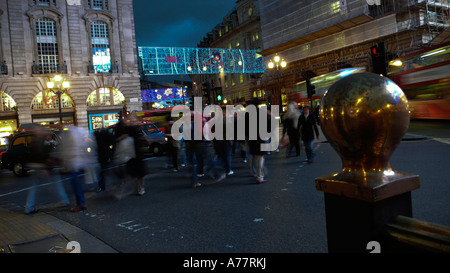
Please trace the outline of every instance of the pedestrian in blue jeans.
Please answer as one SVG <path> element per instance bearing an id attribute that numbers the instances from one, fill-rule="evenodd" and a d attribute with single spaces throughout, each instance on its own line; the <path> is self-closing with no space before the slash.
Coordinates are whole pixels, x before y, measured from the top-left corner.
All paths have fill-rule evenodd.
<path id="1" fill-rule="evenodd" d="M 79 171 L 74 171 L 70 173 L 70 182 L 74 193 L 76 198 L 76 203 L 78 205 L 68 211 L 72 212 L 75 212 L 85 210 L 87 209 L 87 206 L 81 181 L 80 176 L 82 172 L 82 170 L 77 170 Z"/>
<path id="2" fill-rule="evenodd" d="M 314 139 L 314 133 L 318 139 L 319 133 L 317 126 L 316 121 L 314 114 L 310 113 L 310 109 L 307 105 L 303 110 L 303 114 L 299 117 L 297 129 L 298 127 L 301 133 L 301 137 L 305 147 L 305 152 L 307 156 L 307 160 L 304 162 L 313 163 L 314 161 L 314 153 L 313 149 Z"/>
<path id="3" fill-rule="evenodd" d="M 69 200 L 62 184 L 58 173 L 54 169 L 56 166 L 57 159 L 52 155 L 56 148 L 56 143 L 51 133 L 42 128 L 34 129 L 34 134 L 29 137 L 28 141 L 28 145 L 30 152 L 29 162 L 26 164 L 27 168 L 37 171 L 31 176 L 32 181 L 32 185 L 29 190 L 25 206 L 25 213 L 30 214 L 37 211 L 35 207 L 36 203 L 36 198 L 37 188 L 45 185 L 54 186 L 59 198 L 60 203 L 64 205 L 69 205 Z"/>
<path id="4" fill-rule="evenodd" d="M 87 209 L 86 200 L 84 194 L 82 182 L 79 175 L 82 173 L 86 163 L 87 154 L 87 145 L 86 138 L 88 134 L 87 130 L 73 126 L 70 126 L 68 131 L 65 132 L 62 138 L 63 142 L 62 153 L 64 161 L 64 166 L 67 172 L 69 173 L 70 181 L 76 201 L 76 206 L 70 209 L 69 212 L 74 212 L 83 211 Z"/>

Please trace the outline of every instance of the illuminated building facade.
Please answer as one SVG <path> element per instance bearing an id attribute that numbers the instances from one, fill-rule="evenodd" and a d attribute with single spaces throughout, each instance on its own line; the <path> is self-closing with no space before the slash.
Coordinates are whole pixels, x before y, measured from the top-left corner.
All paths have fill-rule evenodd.
<path id="1" fill-rule="evenodd" d="M 321 0 L 317 1 L 275 0 L 259 0 L 262 39 L 263 43 L 261 53 L 267 61 L 277 55 L 281 56 L 289 65 L 281 72 L 281 90 L 287 101 L 296 101 L 302 104 L 309 104 L 309 102 L 299 101 L 294 87 L 308 78 L 316 77 L 342 69 L 352 67 L 362 67 L 371 72 L 376 71 L 371 51 L 374 46 L 382 44 L 383 48 L 383 62 L 382 66 L 387 67 L 390 60 L 403 56 L 411 52 L 434 45 L 440 44 L 450 39 L 450 32 L 449 1 L 419 0 L 408 0 L 392 1 L 388 0 L 372 1 L 359 0 L 329 1 Z M 268 71 L 255 87 L 264 90 L 268 93 L 276 92 L 278 86 L 276 73 Z"/>
<path id="2" fill-rule="evenodd" d="M 108 119 L 117 118 L 119 112 L 138 110 L 142 109 L 134 27 L 133 0 L 27 0 L 23 1 L 3 0 L 0 3 L 0 61 L 1 65 L 0 76 L 0 124 L 5 134 L 14 131 L 22 124 L 31 123 L 38 123 L 51 128 L 59 128 L 59 106 L 61 105 L 63 126 L 74 125 L 91 129 L 91 117 L 100 117 Z M 64 92 L 59 100 L 57 95 L 47 88 L 47 83 L 55 74 L 59 74 L 70 83 L 69 89 Z"/>

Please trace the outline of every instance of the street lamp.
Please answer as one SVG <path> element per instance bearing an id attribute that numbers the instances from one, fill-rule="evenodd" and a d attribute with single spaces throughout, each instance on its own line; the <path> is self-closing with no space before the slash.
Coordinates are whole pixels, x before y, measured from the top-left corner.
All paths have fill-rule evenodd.
<path id="1" fill-rule="evenodd" d="M 62 103 L 61 99 L 61 95 L 66 91 L 67 91 L 70 86 L 70 83 L 64 79 L 61 75 L 57 74 L 52 78 L 50 80 L 47 84 L 47 86 L 50 90 L 52 92 L 58 96 L 59 115 L 60 121 L 59 127 L 62 129 L 62 122 L 61 103 Z"/>
<path id="2" fill-rule="evenodd" d="M 280 77 L 281 69 L 285 68 L 287 66 L 287 62 L 279 57 L 281 56 L 275 55 L 272 62 L 272 60 L 269 60 L 268 67 L 270 69 L 276 69 L 277 71 L 278 86 L 279 96 L 280 110 L 283 111 L 281 87 L 280 81 Z"/>

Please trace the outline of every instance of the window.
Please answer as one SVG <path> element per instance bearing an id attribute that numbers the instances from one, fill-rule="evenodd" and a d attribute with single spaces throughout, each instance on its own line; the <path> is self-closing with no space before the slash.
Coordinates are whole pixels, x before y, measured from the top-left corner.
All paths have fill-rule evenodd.
<path id="1" fill-rule="evenodd" d="M 5 93 L 0 91 L 0 111 L 15 111 L 16 107 L 16 103 L 15 102 L 10 96 Z"/>
<path id="2" fill-rule="evenodd" d="M 118 90 L 114 88 L 104 87 L 106 88 L 100 88 L 90 94 L 87 100 L 87 105 L 90 106 L 113 105 L 123 105 L 125 100 L 125 98 L 122 93 Z"/>
<path id="3" fill-rule="evenodd" d="M 87 0 L 87 4 L 89 9 L 100 10 L 108 10 L 108 0 Z"/>
<path id="4" fill-rule="evenodd" d="M 56 22 L 48 18 L 41 18 L 37 20 L 35 25 L 36 29 L 36 41 L 37 45 L 38 61 L 40 72 L 46 74 L 55 73 L 56 71 L 59 60 L 58 53 L 57 35 L 56 28 Z"/>
<path id="5" fill-rule="evenodd" d="M 16 138 L 12 144 L 13 147 L 25 147 L 26 145 L 26 137 L 19 137 L 17 138 Z"/>
<path id="6" fill-rule="evenodd" d="M 53 93 L 49 90 L 43 90 L 43 91 L 37 94 L 34 98 L 31 105 L 31 109 L 34 110 L 55 109 L 59 109 L 59 104 L 58 95 Z M 61 95 L 61 107 L 62 109 L 67 108 L 74 108 L 74 104 L 72 100 L 68 94 L 64 93 L 62 94 Z"/>
<path id="7" fill-rule="evenodd" d="M 111 98 L 110 100 L 111 94 L 110 89 L 106 88 L 100 88 L 98 91 L 100 99 L 100 105 L 110 105 L 111 103 Z"/>
<path id="8" fill-rule="evenodd" d="M 109 73 L 111 69 L 111 60 L 109 40 L 108 27 L 106 23 L 100 21 L 96 21 L 91 23 L 90 27 L 91 33 L 91 41 L 93 58 L 94 73 Z"/>
<path id="9" fill-rule="evenodd" d="M 252 36 L 252 41 L 254 42 L 258 40 L 259 40 L 259 32 L 255 32 Z"/>
<path id="10" fill-rule="evenodd" d="M 242 83 L 244 82 L 243 75 L 241 72 L 239 75 L 239 82 Z"/>
<path id="11" fill-rule="evenodd" d="M 4 148 L 9 145 L 10 140 L 8 137 L 12 134 L 13 134 L 16 129 L 17 131 L 17 120 L 15 119 L 2 119 L 4 120 L 0 120 L 0 148 Z"/>
<path id="12" fill-rule="evenodd" d="M 331 3 L 330 8 L 330 14 L 334 14 L 337 13 L 341 11 L 340 2 L 341 1 L 335 1 L 337 2 Z"/>
<path id="13" fill-rule="evenodd" d="M 35 5 L 46 6 L 56 6 L 56 0 L 33 0 L 33 4 Z"/>

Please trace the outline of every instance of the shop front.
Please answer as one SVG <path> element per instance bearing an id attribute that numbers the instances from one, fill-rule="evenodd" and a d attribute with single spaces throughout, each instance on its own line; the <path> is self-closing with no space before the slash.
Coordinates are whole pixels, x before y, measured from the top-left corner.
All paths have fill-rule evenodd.
<path id="1" fill-rule="evenodd" d="M 12 134 L 17 130 L 18 126 L 18 118 L 16 110 L 16 104 L 14 100 L 10 96 L 5 93 L 0 91 L 0 149 L 5 148 L 8 143 L 8 136 Z"/>
<path id="2" fill-rule="evenodd" d="M 36 111 L 32 115 L 32 123 L 35 123 L 43 126 L 50 129 L 59 129 L 60 127 L 60 122 L 62 117 L 62 128 L 68 128 L 66 127 L 71 126 L 75 125 L 75 113 L 72 111 L 67 112 L 63 112 L 61 113 L 61 119 L 60 116 L 58 111 L 52 111 L 48 113 L 40 113 Z"/>
<path id="3" fill-rule="evenodd" d="M 42 125 L 47 128 L 52 129 L 58 129 L 67 127 L 72 125 L 76 125 L 75 118 L 75 106 L 73 101 L 67 93 L 62 93 L 60 100 L 57 95 L 52 92 L 48 90 L 43 90 L 36 95 L 33 100 L 31 105 L 32 123 L 36 123 Z M 61 104 L 61 112 L 58 110 Z M 62 124 L 59 123 L 62 119 Z"/>
<path id="4" fill-rule="evenodd" d="M 88 96 L 87 101 L 88 110 L 87 111 L 89 131 L 92 132 L 100 128 L 106 128 L 118 122 L 119 120 L 119 116 L 123 114 L 126 110 L 125 102 L 125 98 L 121 92 L 117 89 L 113 87 L 102 87 L 95 90 Z"/>

